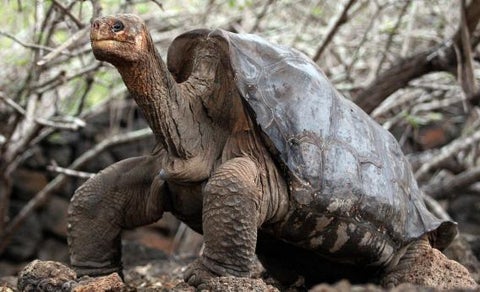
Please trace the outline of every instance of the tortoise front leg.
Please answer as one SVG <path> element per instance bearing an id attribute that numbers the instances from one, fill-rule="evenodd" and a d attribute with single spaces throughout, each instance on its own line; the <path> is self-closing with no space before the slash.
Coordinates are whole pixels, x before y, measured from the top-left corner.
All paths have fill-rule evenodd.
<path id="1" fill-rule="evenodd" d="M 121 253 L 121 230 L 152 223 L 161 218 L 163 211 L 163 200 L 166 192 L 163 181 L 159 180 L 157 175 L 159 166 L 158 157 L 152 156 L 142 156 L 121 161 L 110 166 L 86 182 L 75 192 L 68 210 L 68 240 L 71 263 L 79 276 L 84 275 L 97 276 L 117 272 L 122 276 Z"/>
<path id="2" fill-rule="evenodd" d="M 190 285 L 197 286 L 203 283 L 211 277 L 231 275 L 241 277 L 249 277 L 255 258 L 255 251 L 257 236 L 257 230 L 262 222 L 260 213 L 261 195 L 261 189 L 259 185 L 259 171 L 255 163 L 250 158 L 234 158 L 221 165 L 210 179 L 204 188 L 203 215 L 203 227 L 205 247 L 202 257 L 192 264 L 186 272 L 185 279 Z"/>

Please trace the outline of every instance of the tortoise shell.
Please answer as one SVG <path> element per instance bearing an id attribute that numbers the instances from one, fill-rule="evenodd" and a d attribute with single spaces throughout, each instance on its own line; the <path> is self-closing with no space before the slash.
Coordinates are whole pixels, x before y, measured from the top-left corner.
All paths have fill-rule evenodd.
<path id="1" fill-rule="evenodd" d="M 290 48 L 270 43 L 258 36 L 247 34 L 237 34 L 221 30 L 194 30 L 178 36 L 169 47 L 167 63 L 169 70 L 180 79 L 184 78 L 192 61 L 192 51 L 201 39 L 216 38 L 233 73 L 237 88 L 249 112 L 263 134 L 263 138 L 274 158 L 284 168 L 292 202 L 305 211 L 330 217 L 347 217 L 356 222 L 371 224 L 400 247 L 429 232 L 434 247 L 441 249 L 447 246 L 456 235 L 456 223 L 436 218 L 426 207 L 410 166 L 396 139 L 356 105 L 339 94 L 316 64 L 302 53 Z"/>

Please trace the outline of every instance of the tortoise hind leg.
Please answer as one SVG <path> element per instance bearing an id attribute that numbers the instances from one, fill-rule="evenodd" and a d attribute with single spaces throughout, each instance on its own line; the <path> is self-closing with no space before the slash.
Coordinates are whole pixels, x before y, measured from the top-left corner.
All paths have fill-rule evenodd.
<path id="1" fill-rule="evenodd" d="M 478 287 L 475 281 L 474 281 L 465 267 L 455 261 L 450 260 L 437 249 L 432 248 L 426 235 L 410 245 L 407 249 L 405 253 L 400 259 L 397 265 L 387 269 L 386 274 L 382 280 L 382 285 L 390 288 L 400 284 L 406 282 L 421 286 L 432 287 L 440 289 L 445 289 L 466 288 L 470 289 Z"/>
<path id="2" fill-rule="evenodd" d="M 158 157 L 148 155 L 128 159 L 115 163 L 84 183 L 75 193 L 68 210 L 68 240 L 71 263 L 79 276 L 87 275 L 94 276 L 106 275 L 117 271 L 122 276 L 121 249 L 121 233 L 123 229 L 128 229 L 152 223 L 162 217 L 164 205 L 164 197 L 168 195 L 163 182 L 156 177 L 159 168 Z"/>

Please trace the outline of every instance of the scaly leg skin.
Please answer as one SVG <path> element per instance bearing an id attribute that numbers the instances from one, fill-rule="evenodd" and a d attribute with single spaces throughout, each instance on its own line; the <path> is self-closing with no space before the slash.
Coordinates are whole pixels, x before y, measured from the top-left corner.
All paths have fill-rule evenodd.
<path id="1" fill-rule="evenodd" d="M 421 286 L 432 287 L 438 289 L 473 289 L 478 287 L 476 283 L 470 275 L 467 269 L 456 261 L 450 260 L 438 250 L 431 247 L 426 236 L 411 244 L 397 265 L 391 268 L 383 279 L 382 283 L 384 287 L 391 288 L 405 282 Z"/>
<path id="2" fill-rule="evenodd" d="M 205 243 L 205 248 L 202 257 L 189 266 L 185 274 L 185 281 L 193 286 L 198 286 L 204 283 L 210 278 L 217 276 L 226 276 L 249 277 L 255 260 L 255 249 L 257 237 L 257 230 L 260 224 L 260 213 L 261 193 L 258 178 L 259 172 L 255 163 L 250 158 L 234 158 L 221 165 L 210 179 L 204 189 L 203 218 L 203 228 Z"/>
<path id="3" fill-rule="evenodd" d="M 165 194 L 163 181 L 159 180 L 157 175 L 159 166 L 158 157 L 154 156 L 142 156 L 121 161 L 110 166 L 86 182 L 75 192 L 68 210 L 68 240 L 71 263 L 79 276 L 85 275 L 96 276 L 104 275 L 116 272 L 122 275 L 121 252 L 121 229 L 127 229 L 152 223 L 161 218 L 163 211 L 163 198 Z"/>

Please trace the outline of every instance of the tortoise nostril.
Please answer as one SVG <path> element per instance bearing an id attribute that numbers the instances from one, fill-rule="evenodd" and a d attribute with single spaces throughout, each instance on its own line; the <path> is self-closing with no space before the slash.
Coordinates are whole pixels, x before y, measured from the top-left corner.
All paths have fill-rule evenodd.
<path id="1" fill-rule="evenodd" d="M 116 33 L 117 32 L 119 32 L 123 30 L 124 29 L 124 25 L 120 20 L 116 20 L 113 25 L 112 27 L 112 31 Z"/>
<path id="2" fill-rule="evenodd" d="M 96 20 L 92 22 L 91 27 L 94 29 L 99 29 L 100 25 L 100 22 L 97 20 Z"/>

